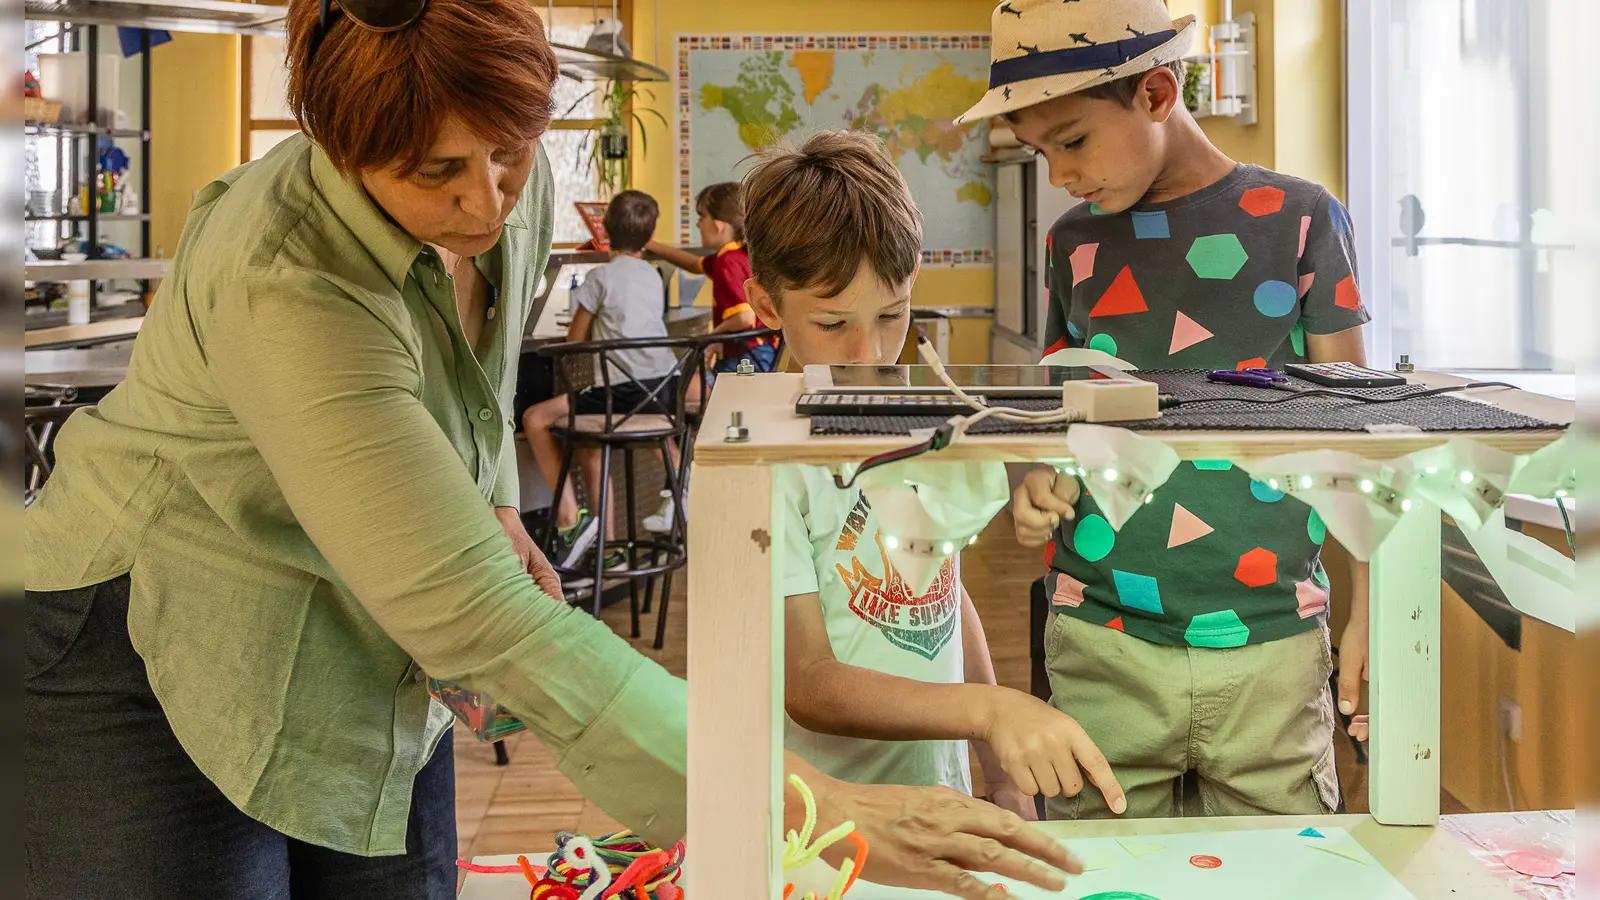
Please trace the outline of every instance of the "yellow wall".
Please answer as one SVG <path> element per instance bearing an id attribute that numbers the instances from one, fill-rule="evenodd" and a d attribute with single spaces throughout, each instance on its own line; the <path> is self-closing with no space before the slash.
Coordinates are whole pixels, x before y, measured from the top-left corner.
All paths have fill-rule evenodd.
<path id="1" fill-rule="evenodd" d="M 239 124 L 238 37 L 225 35 L 174 33 L 172 42 L 152 49 L 152 139 L 150 214 L 152 218 L 152 254 L 158 246 L 169 259 L 175 254 L 180 233 L 195 192 L 221 174 L 236 166 L 239 159 Z"/>
<path id="2" fill-rule="evenodd" d="M 1337 0 L 1233 0 L 1234 16 L 1252 12 L 1256 16 L 1258 116 L 1256 125 L 1243 126 L 1228 118 L 1210 117 L 1199 120 L 1213 143 L 1234 159 L 1266 167 L 1321 183 L 1337 196 L 1344 197 L 1343 102 L 1343 36 L 1341 3 Z M 1168 0 L 1174 17 L 1193 13 L 1200 20 L 1201 30 L 1190 51 L 1196 54 L 1205 51 L 1205 26 L 1222 21 L 1222 0 Z"/>
<path id="3" fill-rule="evenodd" d="M 661 21 L 655 21 L 656 3 L 635 2 L 631 44 L 637 56 L 674 72 L 675 35 L 693 33 L 773 32 L 786 33 L 944 31 L 988 32 L 993 3 L 988 0 L 814 0 L 803 3 L 752 2 L 748 0 L 669 0 L 660 4 Z M 922 306 L 993 306 L 993 267 L 924 269 L 913 293 L 913 302 Z M 676 136 L 650 118 L 648 138 L 651 152 L 635 163 L 635 187 L 665 201 L 676 196 Z M 953 319 L 950 356 L 954 362 L 983 362 L 989 358 L 990 319 Z M 671 85 L 651 85 L 656 100 L 647 104 L 675 123 Z M 662 215 L 657 237 L 664 241 L 676 241 L 676 216 Z M 709 302 L 709 289 L 703 291 L 700 302 Z"/>

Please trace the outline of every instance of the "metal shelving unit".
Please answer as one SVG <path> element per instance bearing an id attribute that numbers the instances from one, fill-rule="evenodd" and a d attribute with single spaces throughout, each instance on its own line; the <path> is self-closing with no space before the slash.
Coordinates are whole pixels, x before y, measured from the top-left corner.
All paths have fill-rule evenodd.
<path id="1" fill-rule="evenodd" d="M 147 204 L 151 198 L 151 62 L 149 32 L 141 33 L 139 125 L 138 129 L 117 128 L 115 122 L 70 123 L 66 124 L 27 122 L 23 132 L 28 139 L 56 141 L 58 159 L 66 159 L 66 176 L 57 192 L 58 209 L 67 209 L 80 186 L 96 182 L 98 146 L 102 137 L 139 141 L 139 190 Z M 57 238 L 80 234 L 91 262 L 105 274 L 89 274 L 91 318 L 101 281 L 132 277 L 106 263 L 140 263 L 148 261 L 151 253 L 151 216 L 147 213 L 104 213 L 92 193 L 83 212 L 45 215 L 25 214 L 25 222 L 57 222 Z M 85 52 L 87 72 L 87 109 L 99 117 L 100 25 L 72 14 L 108 5 L 104 3 L 50 3 L 29 1 L 26 6 L 28 18 L 80 23 L 79 27 L 64 31 L 57 41 L 61 52 Z M 103 223 L 139 222 L 138 260 L 100 260 Z M 48 264 L 28 266 L 28 280 L 46 280 L 51 269 Z M 142 293 L 149 293 L 149 276 L 140 277 Z M 83 266 L 84 272 L 95 273 L 94 266 Z"/>

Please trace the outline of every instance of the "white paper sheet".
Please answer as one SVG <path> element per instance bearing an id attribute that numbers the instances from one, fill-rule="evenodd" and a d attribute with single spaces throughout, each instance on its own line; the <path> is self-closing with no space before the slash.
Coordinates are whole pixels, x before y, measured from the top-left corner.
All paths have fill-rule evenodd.
<path id="1" fill-rule="evenodd" d="M 1140 836 L 1132 853 L 1127 848 L 1128 839 L 1098 838 L 1063 841 L 1085 862 L 1086 873 L 1070 879 L 1065 892 L 1051 894 L 1024 884 L 1005 882 L 1009 896 L 1020 900 L 1185 900 L 1192 898 L 1228 898 L 1232 900 L 1353 900 L 1414 900 L 1413 896 L 1342 828 L 1319 828 L 1320 837 L 1305 837 L 1296 828 Z M 944 896 L 857 882 L 846 900 L 919 900 Z M 1191 862 L 1192 857 L 1214 857 L 1222 865 L 1204 869 Z M 1153 852 L 1148 845 L 1163 845 Z"/>

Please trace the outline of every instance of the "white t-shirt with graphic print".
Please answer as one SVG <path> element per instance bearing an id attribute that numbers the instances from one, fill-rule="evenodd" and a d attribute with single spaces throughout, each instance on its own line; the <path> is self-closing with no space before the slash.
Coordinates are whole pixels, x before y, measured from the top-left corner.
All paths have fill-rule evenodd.
<path id="1" fill-rule="evenodd" d="M 774 469 L 774 499 L 786 516 L 780 560 L 780 591 L 785 597 L 818 593 L 834 657 L 841 663 L 926 682 L 954 684 L 964 682 L 959 555 L 948 560 L 928 590 L 915 597 L 887 558 L 877 517 L 858 488 L 838 490 L 828 470 L 811 466 L 781 466 Z M 890 742 L 819 734 L 807 730 L 785 717 L 785 746 L 828 775 L 853 783 L 943 786 L 971 794 L 967 742 L 955 740 Z"/>

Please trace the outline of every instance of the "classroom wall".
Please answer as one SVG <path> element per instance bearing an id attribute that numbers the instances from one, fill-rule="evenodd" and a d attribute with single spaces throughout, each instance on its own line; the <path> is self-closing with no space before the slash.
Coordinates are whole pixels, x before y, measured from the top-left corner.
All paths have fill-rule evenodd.
<path id="1" fill-rule="evenodd" d="M 183 225 L 196 191 L 238 164 L 239 154 L 239 38 L 229 35 L 174 33 L 172 42 L 152 48 L 152 124 L 151 195 L 147 200 L 152 218 L 152 253 L 159 247 L 167 258 L 174 256 Z"/>
<path id="2" fill-rule="evenodd" d="M 675 36 L 681 33 L 779 32 L 786 33 L 945 31 L 988 31 L 993 2 L 984 0 L 814 0 L 804 3 L 771 3 L 742 0 L 668 0 L 659 4 L 634 2 L 634 26 L 630 41 L 636 55 L 674 73 Z M 912 301 L 919 306 L 992 306 L 994 298 L 993 267 L 946 268 L 924 269 L 915 287 Z M 649 153 L 635 164 L 635 186 L 664 202 L 676 195 L 676 136 L 651 119 L 648 129 Z M 952 320 L 951 359 L 955 362 L 983 362 L 989 360 L 990 318 L 968 318 Z M 676 122 L 671 85 L 651 85 L 656 99 L 646 104 L 660 112 L 670 122 Z M 676 241 L 675 218 L 663 214 L 657 237 L 664 241 Z M 703 290 L 699 302 L 709 304 L 709 288 Z"/>
<path id="3" fill-rule="evenodd" d="M 1210 117 L 1200 120 L 1203 130 L 1220 149 L 1236 160 L 1259 165 L 1321 183 L 1337 196 L 1344 198 L 1344 47 L 1342 3 L 1337 0 L 1233 0 L 1233 14 L 1253 13 L 1256 17 L 1258 73 L 1258 122 L 1245 127 L 1228 118 Z M 1207 27 L 1223 20 L 1223 0 L 1168 0 L 1174 17 L 1195 14 L 1201 26 L 1190 52 L 1199 53 L 1206 49 Z"/>

